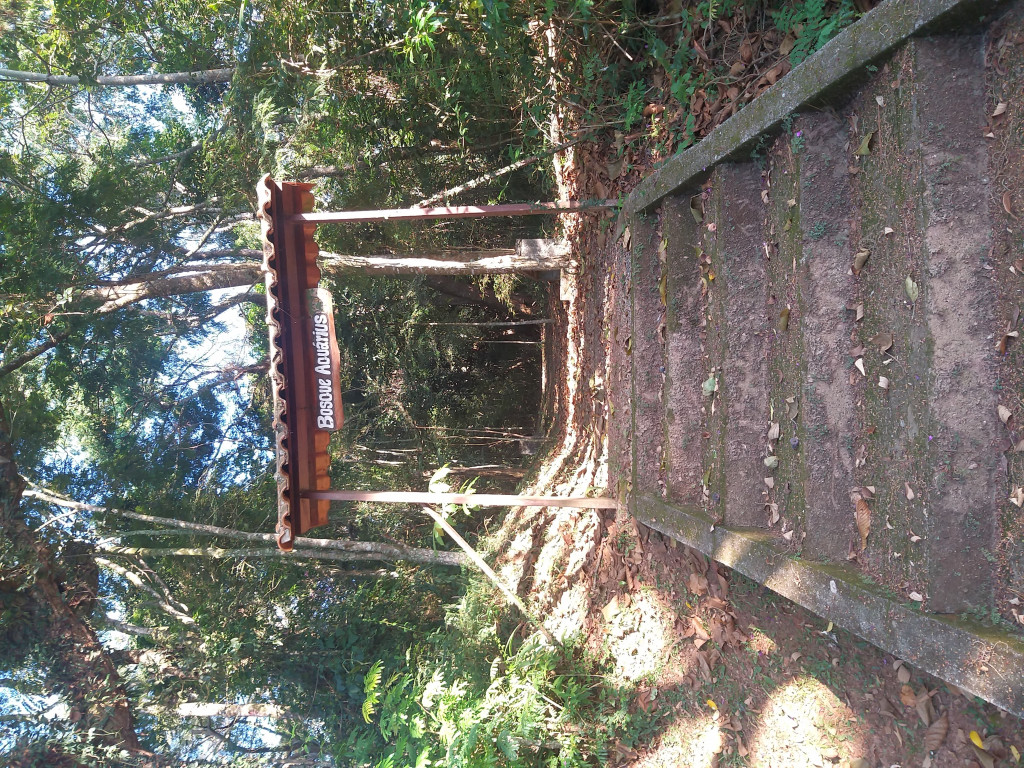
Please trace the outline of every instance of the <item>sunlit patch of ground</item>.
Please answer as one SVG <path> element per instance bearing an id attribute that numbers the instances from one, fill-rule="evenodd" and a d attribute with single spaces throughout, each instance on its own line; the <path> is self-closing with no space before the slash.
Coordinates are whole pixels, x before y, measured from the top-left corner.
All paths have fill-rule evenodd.
<path id="1" fill-rule="evenodd" d="M 855 730 L 856 715 L 831 689 L 816 679 L 807 675 L 799 675 L 795 680 L 772 692 L 750 732 L 750 765 L 796 765 L 827 766 L 842 759 L 851 760 L 861 756 L 863 747 Z"/>
<path id="2" fill-rule="evenodd" d="M 675 638 L 673 631 L 675 615 L 654 592 L 646 590 L 616 596 L 601 609 L 605 620 L 603 639 L 604 651 L 613 668 L 613 675 L 627 681 L 635 681 L 657 672 L 668 663 Z"/>
<path id="3" fill-rule="evenodd" d="M 660 768 L 664 766 L 677 766 L 691 768 L 710 768 L 718 764 L 719 756 L 727 745 L 726 733 L 720 726 L 721 715 L 713 710 L 709 710 L 710 714 L 703 714 L 696 716 L 686 716 L 676 719 L 663 733 L 657 748 L 643 758 L 633 764 L 635 768 Z"/>

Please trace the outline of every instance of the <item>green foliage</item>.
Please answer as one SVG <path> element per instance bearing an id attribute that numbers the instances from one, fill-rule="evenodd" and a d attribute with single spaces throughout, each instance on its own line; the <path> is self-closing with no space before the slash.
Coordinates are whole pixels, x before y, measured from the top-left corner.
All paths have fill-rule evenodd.
<path id="1" fill-rule="evenodd" d="M 780 9 L 769 12 L 777 27 L 784 34 L 792 34 L 796 39 L 789 56 L 793 65 L 799 64 L 822 46 L 855 19 L 856 11 L 852 0 L 791 0 Z"/>

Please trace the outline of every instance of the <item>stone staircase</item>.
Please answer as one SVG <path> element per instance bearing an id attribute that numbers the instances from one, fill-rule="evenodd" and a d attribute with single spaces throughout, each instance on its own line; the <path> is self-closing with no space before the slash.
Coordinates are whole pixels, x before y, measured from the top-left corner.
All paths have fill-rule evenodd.
<path id="1" fill-rule="evenodd" d="M 984 27 L 976 33 L 913 38 L 861 71 L 860 86 L 785 118 L 761 139 L 672 186 L 664 171 L 629 204 L 610 266 L 615 275 L 609 300 L 609 450 L 613 481 L 637 517 L 908 661 L 1024 717 L 1024 638 L 1006 601 L 1024 586 L 1013 579 L 1024 570 L 1020 552 L 1000 538 L 1004 523 L 1022 511 L 1010 504 L 1007 451 L 1015 436 L 1000 417 L 999 406 L 1016 409 L 1021 393 L 1000 388 L 1009 367 L 1022 359 L 996 350 L 1013 308 L 1024 302 L 1024 279 L 1007 272 L 1017 254 L 995 247 L 1007 221 L 993 196 L 990 155 L 984 136 L 995 96 L 986 78 Z"/>

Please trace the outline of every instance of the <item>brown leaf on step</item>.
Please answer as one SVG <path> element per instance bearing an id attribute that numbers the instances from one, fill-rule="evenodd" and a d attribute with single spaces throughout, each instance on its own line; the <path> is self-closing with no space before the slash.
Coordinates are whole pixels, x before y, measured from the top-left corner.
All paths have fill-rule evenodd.
<path id="1" fill-rule="evenodd" d="M 865 549 L 871 528 L 871 510 L 867 503 L 864 499 L 859 499 L 856 503 L 855 516 L 856 526 L 861 538 L 860 548 L 862 552 Z"/>
<path id="2" fill-rule="evenodd" d="M 1005 425 L 1009 420 L 1012 416 L 1012 412 L 1006 407 L 1000 404 L 997 408 L 998 415 L 1001 422 Z"/>
<path id="3" fill-rule="evenodd" d="M 665 110 L 665 105 L 651 103 L 646 106 L 643 111 L 643 117 L 649 117 L 655 115 L 662 114 Z"/>
<path id="4" fill-rule="evenodd" d="M 1003 207 L 1007 214 L 1016 220 L 1017 218 L 1013 211 L 1012 206 L 1012 194 L 1008 191 L 1002 195 L 1002 203 Z"/>
<path id="5" fill-rule="evenodd" d="M 780 426 L 778 422 L 771 422 L 767 436 L 768 441 L 775 441 L 779 439 L 781 432 Z"/>
<path id="6" fill-rule="evenodd" d="M 875 132 L 871 131 L 863 137 L 858 149 L 853 153 L 858 156 L 865 156 L 870 154 L 870 148 Z"/>
<path id="7" fill-rule="evenodd" d="M 1007 103 L 1000 101 L 995 108 L 990 117 L 997 117 L 1005 113 L 1007 109 Z"/>
<path id="8" fill-rule="evenodd" d="M 855 255 L 852 270 L 854 275 L 859 275 L 869 258 L 871 252 L 867 249 L 860 249 Z"/>
<path id="9" fill-rule="evenodd" d="M 911 501 L 916 497 L 914 492 L 909 484 L 905 482 L 905 491 L 906 497 L 908 501 Z"/>
<path id="10" fill-rule="evenodd" d="M 916 706 L 917 697 L 913 689 L 907 683 L 901 686 L 900 695 L 900 701 L 906 706 Z"/>
<path id="11" fill-rule="evenodd" d="M 892 348 L 893 344 L 893 335 L 889 332 L 881 332 L 870 339 L 871 344 L 879 349 L 879 351 L 883 353 Z"/>
<path id="12" fill-rule="evenodd" d="M 1009 498 L 1009 501 L 1018 507 L 1024 507 L 1024 487 L 1018 487 L 1013 490 Z"/>
<path id="13" fill-rule="evenodd" d="M 948 712 L 944 712 L 943 715 L 932 723 L 927 730 L 924 739 L 924 746 L 926 751 L 934 753 L 941 747 L 947 735 L 949 724 Z"/>
<path id="14" fill-rule="evenodd" d="M 780 311 L 778 326 L 780 331 L 784 332 L 788 330 L 790 315 L 790 310 L 787 306 Z"/>
<path id="15" fill-rule="evenodd" d="M 782 41 L 779 48 L 779 54 L 783 56 L 788 56 L 792 51 L 795 46 L 796 38 L 791 34 L 787 34 L 785 38 Z"/>

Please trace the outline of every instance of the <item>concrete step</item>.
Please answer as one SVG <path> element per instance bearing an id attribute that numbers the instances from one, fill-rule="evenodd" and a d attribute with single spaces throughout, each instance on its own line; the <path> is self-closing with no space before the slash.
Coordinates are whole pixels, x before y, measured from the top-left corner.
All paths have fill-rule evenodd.
<path id="1" fill-rule="evenodd" d="M 713 190 L 706 218 L 705 245 L 715 277 L 711 281 L 712 322 L 722 324 L 725 343 L 719 371 L 717 404 L 724 414 L 724 520 L 728 525 L 742 527 L 767 527 L 764 495 L 767 470 L 765 465 L 767 425 L 769 415 L 766 353 L 770 326 L 766 311 L 768 295 L 764 243 L 765 206 L 762 200 L 760 169 L 753 163 L 720 165 L 713 177 Z"/>
<path id="2" fill-rule="evenodd" d="M 632 437 L 632 307 L 630 298 L 631 270 L 630 253 L 619 240 L 609 245 L 608 264 L 611 271 L 606 299 L 604 333 L 600 341 L 608 346 L 608 367 L 605 379 L 605 388 L 608 418 L 607 427 L 609 485 L 618 499 L 625 498 L 632 489 L 633 458 Z"/>
<path id="3" fill-rule="evenodd" d="M 664 338 L 665 308 L 660 298 L 661 258 L 665 252 L 661 245 L 657 215 L 635 217 L 630 226 L 631 287 L 632 325 L 630 355 L 632 366 L 632 396 L 634 485 L 639 488 L 658 489 L 663 482 L 661 469 L 664 465 L 663 442 L 664 436 L 662 394 L 664 375 Z"/>
<path id="4" fill-rule="evenodd" d="M 848 351 L 857 313 L 846 309 L 855 292 L 850 266 L 860 243 L 853 239 L 850 176 L 845 159 L 846 127 L 836 115 L 820 114 L 797 120 L 791 144 L 799 149 L 798 200 L 801 253 L 795 274 L 800 284 L 800 316 L 789 326 L 801 335 L 805 362 L 800 414 L 803 436 L 797 451 L 803 459 L 804 513 L 803 556 L 818 560 L 846 560 L 854 527 L 850 492 L 854 482 L 855 452 L 860 426 L 850 374 L 854 369 Z"/>
<path id="5" fill-rule="evenodd" d="M 662 397 L 665 408 L 665 474 L 667 497 L 681 505 L 704 505 L 703 480 L 705 468 L 711 465 L 705 449 L 710 400 L 702 395 L 701 383 L 708 377 L 705 344 L 707 333 L 706 308 L 706 291 L 703 286 L 701 264 L 701 229 L 692 213 L 690 196 L 668 197 L 661 206 L 661 227 L 665 245 L 664 280 L 666 308 L 665 377 Z"/>
<path id="6" fill-rule="evenodd" d="M 856 281 L 865 319 L 857 324 L 856 343 L 867 348 L 863 357 L 867 375 L 857 386 L 864 409 L 863 465 L 857 469 L 859 484 L 875 486 L 877 519 L 862 559 L 898 592 L 923 595 L 927 609 L 945 614 L 992 605 L 997 475 L 997 399 L 992 386 L 994 280 L 983 264 L 993 239 L 987 209 L 986 147 L 977 134 L 985 119 L 983 55 L 980 37 L 920 40 L 909 43 L 853 104 L 852 112 L 861 118 L 850 147 L 857 147 L 873 129 L 870 154 L 860 157 L 856 178 L 859 242 L 873 253 Z M 881 334 L 892 334 L 893 347 L 882 354 L 873 340 Z M 884 376 L 889 387 L 878 386 Z"/>

